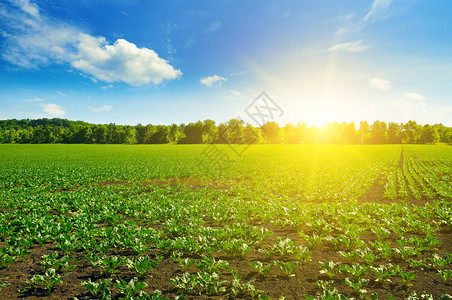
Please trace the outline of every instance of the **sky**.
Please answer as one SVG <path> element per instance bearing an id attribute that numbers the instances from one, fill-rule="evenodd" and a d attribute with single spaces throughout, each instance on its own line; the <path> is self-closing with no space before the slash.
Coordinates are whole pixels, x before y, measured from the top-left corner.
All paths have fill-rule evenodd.
<path id="1" fill-rule="evenodd" d="M 238 117 L 253 125 L 258 125 L 246 109 L 258 105 L 263 91 L 280 110 L 270 119 L 281 124 L 302 122 L 320 126 L 328 122 L 386 121 L 399 123 L 414 120 L 421 124 L 441 124 L 452 126 L 452 6 L 451 0 L 269 0 L 249 1 L 227 0 L 206 1 L 200 0 L 78 0 L 3 0 L 0 4 L 0 119 L 63 118 L 101 124 L 179 124 L 211 119 L 219 123 Z"/>

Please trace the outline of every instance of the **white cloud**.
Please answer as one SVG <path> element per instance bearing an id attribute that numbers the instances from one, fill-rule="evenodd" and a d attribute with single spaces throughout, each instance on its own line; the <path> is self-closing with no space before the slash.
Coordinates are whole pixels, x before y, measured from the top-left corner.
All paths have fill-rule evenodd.
<path id="1" fill-rule="evenodd" d="M 24 100 L 24 102 L 31 103 L 37 102 L 41 102 L 44 101 L 44 100 L 38 97 L 36 97 L 32 99 L 28 99 Z"/>
<path id="2" fill-rule="evenodd" d="M 80 33 L 78 48 L 78 54 L 72 56 L 73 60 L 71 64 L 73 67 L 91 75 L 100 80 L 108 82 L 115 82 L 122 81 L 132 85 L 137 86 L 152 83 L 158 85 L 164 80 L 169 80 L 178 78 L 182 74 L 180 70 L 176 70 L 163 59 L 159 57 L 157 53 L 152 50 L 145 48 L 139 48 L 134 44 L 123 39 L 119 39 L 112 45 L 107 45 L 104 37 L 95 38 L 89 35 Z"/>
<path id="3" fill-rule="evenodd" d="M 111 110 L 112 108 L 113 110 L 113 106 L 108 105 L 104 105 L 104 106 L 98 108 L 94 108 L 93 111 L 98 112 L 106 111 L 107 112 Z"/>
<path id="4" fill-rule="evenodd" d="M 104 37 L 94 37 L 84 33 L 79 29 L 60 21 L 48 18 L 40 13 L 37 5 L 29 2 L 29 0 L 9 0 L 16 8 L 11 9 L 0 4 L 0 26 L 4 41 L 4 50 L 1 57 L 11 63 L 24 68 L 30 69 L 55 63 L 68 63 L 73 67 L 87 74 L 92 75 L 94 79 L 110 82 L 122 81 L 135 86 L 152 83 L 157 85 L 166 80 L 175 79 L 182 75 L 181 71 L 175 69 L 165 60 L 161 58 L 153 50 L 145 48 L 139 48 L 134 44 L 123 39 L 118 39 L 113 45 L 109 45 Z"/>
<path id="5" fill-rule="evenodd" d="M 368 81 L 371 87 L 372 88 L 384 91 L 387 91 L 391 89 L 392 87 L 391 81 L 379 78 L 370 78 L 372 79 L 368 79 Z"/>
<path id="6" fill-rule="evenodd" d="M 412 116 L 422 112 L 426 110 L 427 108 L 426 98 L 420 94 L 414 93 L 405 93 L 404 96 L 392 102 L 391 107 L 395 111 L 403 116 L 410 118 Z"/>
<path id="7" fill-rule="evenodd" d="M 371 22 L 381 21 L 385 20 L 388 16 L 388 10 L 393 0 L 374 0 L 372 4 L 371 10 L 368 13 L 364 18 L 364 22 L 373 21 Z"/>
<path id="8" fill-rule="evenodd" d="M 350 42 L 346 42 L 337 44 L 329 48 L 321 50 L 311 52 L 311 54 L 315 54 L 329 52 L 337 52 L 339 51 L 353 53 L 362 52 L 368 49 L 370 45 L 367 45 L 363 44 L 363 40 L 357 40 L 359 41 Z"/>
<path id="9" fill-rule="evenodd" d="M 29 0 L 17 0 L 13 1 L 9 1 L 11 2 L 15 5 L 20 7 L 23 11 L 34 17 L 39 17 L 39 9 L 36 4 L 32 4 Z"/>
<path id="10" fill-rule="evenodd" d="M 245 96 L 239 91 L 233 90 L 229 90 L 229 94 L 224 97 L 225 99 L 230 101 L 242 98 Z"/>
<path id="11" fill-rule="evenodd" d="M 222 23 L 220 21 L 216 21 L 212 23 L 211 23 L 208 27 L 204 29 L 204 33 L 211 33 L 216 31 L 222 27 Z"/>
<path id="12" fill-rule="evenodd" d="M 221 86 L 223 81 L 224 82 L 227 81 L 227 78 L 221 77 L 217 75 L 212 75 L 214 76 L 210 76 L 202 78 L 200 81 L 203 85 L 205 85 L 209 87 L 216 86 Z"/>
<path id="13" fill-rule="evenodd" d="M 102 90 L 106 90 L 115 87 L 111 84 L 110 84 L 106 86 L 102 86 L 101 88 Z"/>
<path id="14" fill-rule="evenodd" d="M 62 116 L 66 114 L 66 113 L 62 108 L 62 107 L 56 104 L 48 103 L 50 104 L 42 104 L 41 102 L 40 106 L 44 109 L 42 110 L 52 116 Z"/>
<path id="15" fill-rule="evenodd" d="M 452 114 L 452 105 L 447 106 L 443 105 L 430 105 L 427 100 L 427 98 L 422 95 L 415 93 L 405 93 L 402 97 L 391 102 L 389 106 L 389 111 L 392 115 L 392 119 L 402 122 L 406 122 L 410 120 L 414 120 L 421 124 L 429 124 L 442 123 L 450 127 L 450 117 Z"/>

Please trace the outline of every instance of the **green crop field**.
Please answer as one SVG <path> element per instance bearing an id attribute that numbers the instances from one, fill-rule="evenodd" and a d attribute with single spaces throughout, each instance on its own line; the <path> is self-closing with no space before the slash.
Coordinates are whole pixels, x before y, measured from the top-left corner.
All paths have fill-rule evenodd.
<path id="1" fill-rule="evenodd" d="M 450 299 L 452 288 L 452 146 L 440 145 L 194 145 L 7 145 L 0 145 L 0 299 L 284 299 Z"/>

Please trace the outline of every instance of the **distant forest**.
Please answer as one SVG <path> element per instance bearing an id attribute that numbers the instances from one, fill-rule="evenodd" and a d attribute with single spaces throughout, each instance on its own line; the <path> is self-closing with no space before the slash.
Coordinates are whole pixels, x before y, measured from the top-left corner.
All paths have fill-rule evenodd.
<path id="1" fill-rule="evenodd" d="M 45 119 L 0 120 L 0 143 L 34 143 L 101 144 L 200 144 L 204 143 L 233 144 L 308 144 L 317 143 L 340 144 L 399 144 L 404 143 L 415 144 L 452 143 L 452 127 L 446 127 L 441 124 L 429 125 L 420 125 L 413 121 L 405 123 L 388 123 L 381 121 L 376 121 L 371 124 L 365 121 L 360 122 L 358 128 L 352 123 L 329 123 L 324 127 L 318 128 L 314 126 L 308 127 L 306 123 L 290 124 L 281 127 L 275 122 L 268 122 L 260 127 L 255 127 L 240 120 L 232 119 L 227 122 L 218 124 L 211 120 L 199 121 L 195 123 L 166 125 L 143 125 L 139 124 L 135 126 L 110 124 L 92 124 L 81 121 L 72 121 L 58 118 L 50 119 Z"/>

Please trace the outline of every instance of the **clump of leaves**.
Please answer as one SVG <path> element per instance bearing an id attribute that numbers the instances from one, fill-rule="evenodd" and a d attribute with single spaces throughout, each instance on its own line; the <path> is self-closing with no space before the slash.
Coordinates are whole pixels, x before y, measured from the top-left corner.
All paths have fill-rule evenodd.
<path id="1" fill-rule="evenodd" d="M 36 291 L 36 287 L 40 285 L 47 290 L 47 294 L 50 295 L 54 287 L 57 283 L 62 283 L 63 281 L 62 280 L 63 276 L 56 274 L 56 270 L 52 268 L 51 268 L 47 270 L 46 271 L 44 275 L 34 275 L 31 279 L 31 280 L 26 282 L 28 283 L 30 288 L 34 291 Z"/>
<path id="2" fill-rule="evenodd" d="M 273 266 L 273 264 L 269 264 L 267 265 L 262 262 L 258 261 L 253 261 L 248 263 L 251 267 L 257 271 L 260 275 L 264 276 L 268 274 L 272 268 Z"/>
<path id="3" fill-rule="evenodd" d="M 396 266 L 396 271 L 400 276 L 405 285 L 405 286 L 409 286 L 412 280 L 414 280 L 416 276 L 414 273 L 415 272 L 404 272 L 402 268 L 400 266 Z"/>
<path id="4" fill-rule="evenodd" d="M 390 277 L 396 276 L 397 274 L 395 267 L 393 265 L 389 264 L 388 266 L 382 265 L 381 265 L 378 267 L 371 266 L 370 269 L 374 272 L 377 277 L 376 281 L 379 282 L 390 281 Z"/>
<path id="5" fill-rule="evenodd" d="M 52 268 L 53 268 L 58 272 L 69 270 L 73 270 L 75 266 L 76 265 L 70 265 L 69 262 L 72 258 L 68 256 L 67 255 L 60 258 L 58 258 L 59 254 L 56 252 L 53 253 L 48 255 L 43 255 L 41 260 L 40 263 L 45 269 Z"/>
<path id="6" fill-rule="evenodd" d="M 341 270 L 339 269 L 340 263 L 336 263 L 332 261 L 327 261 L 329 262 L 319 262 L 319 263 L 321 266 L 322 271 L 321 272 L 325 274 L 330 278 L 333 279 L 336 274 Z"/>
<path id="7" fill-rule="evenodd" d="M 163 258 L 164 257 L 157 257 L 156 260 L 151 260 L 149 256 L 147 255 L 145 256 L 141 256 L 135 257 L 132 259 L 127 259 L 126 263 L 127 267 L 134 270 L 137 274 L 139 279 L 142 279 L 154 269 Z"/>
<path id="8" fill-rule="evenodd" d="M 197 267 L 202 271 L 205 272 L 212 273 L 217 272 L 221 273 L 221 270 L 229 267 L 229 263 L 227 261 L 223 260 L 217 260 L 213 257 L 201 256 L 203 257 L 199 260 L 195 262 Z"/>
<path id="9" fill-rule="evenodd" d="M 294 261 L 284 262 L 279 260 L 275 260 L 277 261 L 274 261 L 275 266 L 279 267 L 284 273 L 287 277 L 292 277 L 296 275 L 294 274 L 296 270 L 299 266 L 299 262 L 298 261 Z"/>
<path id="10" fill-rule="evenodd" d="M 122 258 L 115 256 L 111 256 L 109 257 L 102 257 L 95 261 L 92 261 L 93 266 L 98 267 L 101 269 L 101 274 L 105 275 L 106 276 L 110 276 L 117 271 L 118 268 L 124 264 L 124 260 Z"/>
<path id="11" fill-rule="evenodd" d="M 139 294 L 141 290 L 145 288 L 148 284 L 144 282 L 139 282 L 137 277 L 134 277 L 128 282 L 124 280 L 116 280 L 116 284 L 114 286 L 121 291 L 121 293 L 125 294 L 125 297 L 120 299 L 129 300 L 133 300 L 135 296 Z"/>
<path id="12" fill-rule="evenodd" d="M 437 270 L 439 271 L 435 274 L 438 276 L 442 279 L 444 283 L 446 283 L 452 279 L 452 271 L 450 270 Z"/>
<path id="13" fill-rule="evenodd" d="M 364 287 L 369 283 L 369 280 L 364 278 L 358 279 L 345 278 L 345 284 L 353 289 L 355 293 L 357 293 L 361 298 L 365 293 L 366 295 L 367 291 Z"/>
<path id="14" fill-rule="evenodd" d="M 106 279 L 97 283 L 91 281 L 91 279 L 88 279 L 88 282 L 84 281 L 80 282 L 85 288 L 87 290 L 91 293 L 91 295 L 97 298 L 105 300 L 110 299 L 111 295 L 110 286 L 112 279 Z"/>

